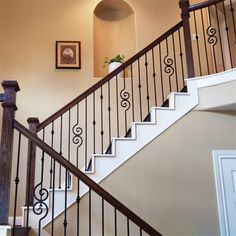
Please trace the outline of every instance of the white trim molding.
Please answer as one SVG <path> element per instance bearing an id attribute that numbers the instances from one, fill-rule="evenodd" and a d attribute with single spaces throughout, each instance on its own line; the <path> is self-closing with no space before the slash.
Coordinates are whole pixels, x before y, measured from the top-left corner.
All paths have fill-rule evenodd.
<path id="1" fill-rule="evenodd" d="M 225 190 L 223 173 L 222 164 L 222 160 L 225 159 L 236 159 L 236 150 L 215 150 L 212 152 L 213 154 L 214 169 L 215 175 L 215 179 L 216 189 L 217 199 L 218 211 L 220 227 L 221 236 L 230 236 L 229 222 L 228 217 L 226 203 L 226 197 Z"/>

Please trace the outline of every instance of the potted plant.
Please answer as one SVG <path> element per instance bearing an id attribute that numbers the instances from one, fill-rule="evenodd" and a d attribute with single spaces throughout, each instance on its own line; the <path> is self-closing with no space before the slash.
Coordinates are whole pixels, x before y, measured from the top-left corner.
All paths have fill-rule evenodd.
<path id="1" fill-rule="evenodd" d="M 116 57 L 112 58 L 106 57 L 104 61 L 104 67 L 108 66 L 108 72 L 110 73 L 121 65 L 124 61 L 124 55 L 118 54 Z"/>

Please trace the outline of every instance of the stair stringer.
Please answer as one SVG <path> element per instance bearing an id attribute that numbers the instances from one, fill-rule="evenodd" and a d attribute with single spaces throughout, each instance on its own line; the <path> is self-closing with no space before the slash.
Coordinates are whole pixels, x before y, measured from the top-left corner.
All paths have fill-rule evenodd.
<path id="1" fill-rule="evenodd" d="M 99 183 L 107 177 L 114 171 L 133 156 L 140 150 L 170 127 L 189 112 L 193 110 L 199 103 L 198 89 L 206 87 L 219 85 L 236 80 L 236 69 L 232 69 L 224 72 L 207 76 L 185 80 L 188 92 L 186 93 L 173 92 L 168 96 L 169 102 L 169 107 L 153 107 L 150 112 L 151 116 L 151 122 L 133 122 L 131 126 L 131 138 L 112 138 L 112 154 L 97 154 L 92 156 L 92 171 L 87 171 L 83 170 L 88 176 L 96 182 Z M 77 194 L 77 190 L 74 186 L 68 193 L 67 208 L 76 203 Z M 52 210 L 49 208 L 48 216 L 41 222 L 43 227 L 47 226 L 51 221 Z M 54 218 L 64 212 L 65 208 L 59 204 L 55 207 Z M 64 195 L 63 191 L 55 191 L 55 202 L 60 202 Z M 83 197 L 88 191 L 88 187 L 81 183 L 80 188 L 80 197 Z M 39 219 L 30 211 L 30 217 L 35 219 L 31 221 L 33 228 L 38 226 L 34 224 Z"/>

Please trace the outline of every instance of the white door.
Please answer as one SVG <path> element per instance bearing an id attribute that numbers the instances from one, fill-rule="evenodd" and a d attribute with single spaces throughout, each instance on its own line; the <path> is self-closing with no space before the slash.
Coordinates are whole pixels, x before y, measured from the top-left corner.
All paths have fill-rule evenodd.
<path id="1" fill-rule="evenodd" d="M 215 171 L 216 183 L 217 197 L 218 203 L 219 215 L 221 231 L 221 236 L 236 236 L 236 151 L 213 151 Z"/>

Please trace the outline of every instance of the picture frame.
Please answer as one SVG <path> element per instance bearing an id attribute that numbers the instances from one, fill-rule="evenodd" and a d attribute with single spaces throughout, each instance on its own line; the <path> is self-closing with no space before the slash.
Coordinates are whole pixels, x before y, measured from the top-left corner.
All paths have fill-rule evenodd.
<path id="1" fill-rule="evenodd" d="M 56 69 L 81 69 L 81 42 L 79 41 L 56 41 Z"/>

